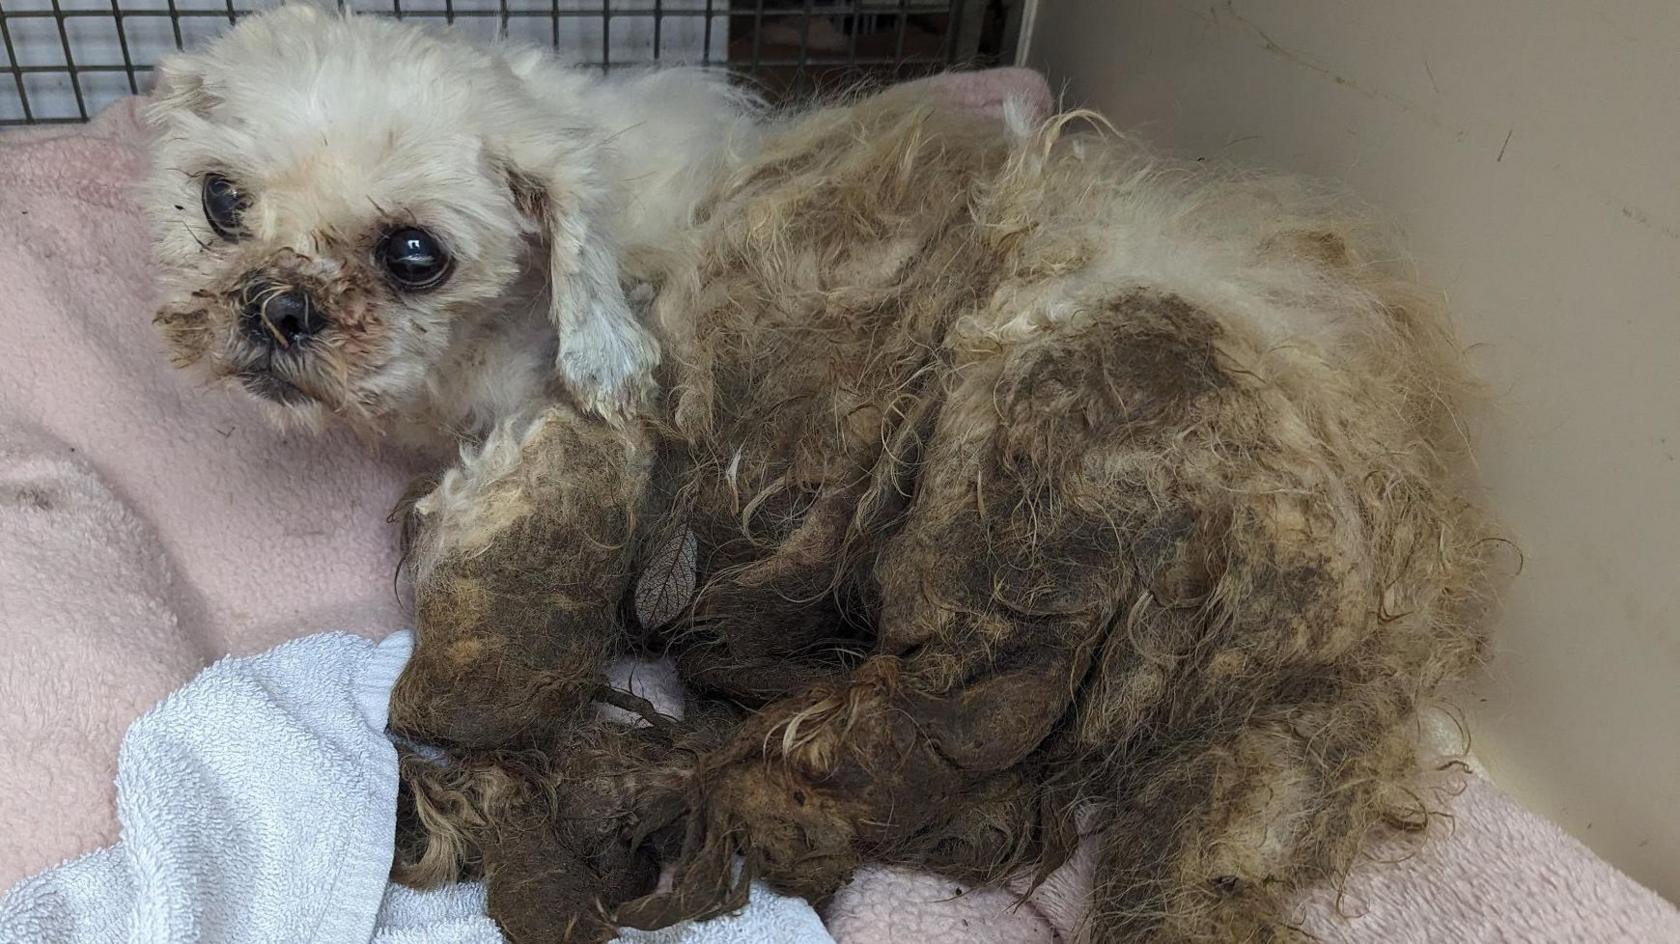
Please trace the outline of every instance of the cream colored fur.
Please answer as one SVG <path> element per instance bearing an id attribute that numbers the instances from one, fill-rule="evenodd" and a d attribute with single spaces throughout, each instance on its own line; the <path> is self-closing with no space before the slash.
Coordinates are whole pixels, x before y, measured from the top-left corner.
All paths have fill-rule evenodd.
<path id="1" fill-rule="evenodd" d="M 714 74 L 678 69 L 612 76 L 565 67 L 539 51 L 478 43 L 460 33 L 293 4 L 248 18 L 205 49 L 165 60 L 150 118 L 158 131 L 146 202 L 155 223 L 163 296 L 159 320 L 182 362 L 200 362 L 219 378 L 249 370 L 257 356 L 239 337 L 232 295 L 245 274 L 270 267 L 320 286 L 337 301 L 323 306 L 336 326 L 308 354 L 277 368 L 309 401 L 276 414 L 313 425 L 332 413 L 363 429 L 447 455 L 458 437 L 475 438 L 545 395 L 554 376 L 585 410 L 619 418 L 646 394 L 660 347 L 627 302 L 624 287 L 642 274 L 634 260 L 659 258 L 692 217 L 711 182 L 752 141 L 754 103 Z M 442 288 L 420 296 L 391 292 L 367 263 L 381 229 L 419 223 L 441 238 L 457 264 Z M 223 174 L 250 195 L 246 239 L 231 243 L 212 232 L 201 207 L 200 188 L 207 173 Z"/>

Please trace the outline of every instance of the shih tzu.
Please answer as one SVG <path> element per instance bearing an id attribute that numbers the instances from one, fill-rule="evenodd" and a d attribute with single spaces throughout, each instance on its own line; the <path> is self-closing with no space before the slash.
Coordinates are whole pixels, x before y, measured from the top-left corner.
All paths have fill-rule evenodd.
<path id="1" fill-rule="evenodd" d="M 719 80 L 681 71 L 607 80 L 394 22 L 288 8 L 248 20 L 206 51 L 163 65 L 153 192 L 166 297 L 157 319 L 182 362 L 201 362 L 292 417 L 345 422 L 442 455 L 471 444 L 413 509 L 417 647 L 391 695 L 392 731 L 452 751 L 452 765 L 405 767 L 411 799 L 397 870 L 420 883 L 484 874 L 492 913 L 513 941 L 606 942 L 619 924 L 651 928 L 739 907 L 753 878 L 822 902 L 866 862 L 931 869 L 977 885 L 1048 873 L 1070 857 L 1088 815 L 1096 858 L 1090 941 L 1294 941 L 1293 894 L 1343 876 L 1379 828 L 1423 829 L 1418 721 L 1443 683 L 1466 674 L 1485 653 L 1495 527 L 1468 489 L 1459 410 L 1474 399 L 1456 342 L 1434 299 L 1394 266 L 1387 241 L 1298 183 L 1166 161 L 1060 116 L 1042 125 L 957 114 L 906 88 L 766 124 Z M 643 642 L 664 647 L 695 699 L 689 717 L 632 728 L 593 725 L 610 661 Z M 690 560 L 693 575 L 665 626 L 628 626 L 623 603 L 665 557 Z M 639 281 L 654 289 L 645 317 L 630 300 Z"/>

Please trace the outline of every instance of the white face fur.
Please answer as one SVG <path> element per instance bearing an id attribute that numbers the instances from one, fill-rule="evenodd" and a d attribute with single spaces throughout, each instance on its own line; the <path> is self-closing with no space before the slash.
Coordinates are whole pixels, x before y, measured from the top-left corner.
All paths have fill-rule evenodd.
<path id="1" fill-rule="evenodd" d="M 180 364 L 198 364 L 274 406 L 278 414 L 313 424 L 333 414 L 369 432 L 424 440 L 492 422 L 553 378 L 604 416 L 627 407 L 648 381 L 658 350 L 625 305 L 607 226 L 599 223 L 609 188 L 597 179 L 596 133 L 589 131 L 582 78 L 564 80 L 530 54 L 504 54 L 440 32 L 373 17 L 346 17 L 307 6 L 289 6 L 245 20 L 206 50 L 165 61 L 149 116 L 157 132 L 146 204 L 153 218 L 162 297 L 156 320 Z M 479 368 L 493 348 L 510 361 L 492 378 Z"/>

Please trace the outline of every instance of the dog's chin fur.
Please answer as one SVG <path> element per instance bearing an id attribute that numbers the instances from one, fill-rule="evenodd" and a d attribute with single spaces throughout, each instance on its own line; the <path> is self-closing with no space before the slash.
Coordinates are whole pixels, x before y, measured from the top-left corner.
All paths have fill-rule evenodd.
<path id="1" fill-rule="evenodd" d="M 684 231 L 708 187 L 754 134 L 754 103 L 710 73 L 670 69 L 607 78 L 562 66 L 536 51 L 475 43 L 459 33 L 296 5 L 248 18 L 203 51 L 166 60 L 148 114 L 156 132 L 146 204 L 154 224 L 162 297 L 156 320 L 177 360 L 231 381 L 271 359 L 276 376 L 301 395 L 273 410 L 309 427 L 336 417 L 372 434 L 441 450 L 479 436 L 556 385 L 587 410 L 612 418 L 631 410 L 646 390 L 660 351 L 625 299 L 621 280 L 636 281 L 636 259 L 656 258 Z M 308 290 L 329 324 L 306 344 L 270 357 L 238 331 L 238 290 L 254 272 Z M 422 226 L 442 242 L 455 261 L 451 278 L 429 293 L 402 292 L 393 286 L 373 255 L 381 236 L 398 226 Z M 219 237 L 205 217 L 200 192 L 207 173 L 225 176 L 249 196 L 239 239 Z"/>

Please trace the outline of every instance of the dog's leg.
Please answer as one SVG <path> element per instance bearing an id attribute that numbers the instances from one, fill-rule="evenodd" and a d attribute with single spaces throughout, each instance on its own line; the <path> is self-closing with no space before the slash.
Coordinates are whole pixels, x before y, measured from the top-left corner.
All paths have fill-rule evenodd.
<path id="1" fill-rule="evenodd" d="M 1115 804 L 1102 836 L 1088 938 L 1094 944 L 1210 944 L 1229 941 L 1309 942 L 1313 938 L 1296 928 L 1290 893 L 1311 884 L 1337 885 L 1366 837 L 1378 827 L 1415 831 L 1425 827 L 1430 813 L 1419 795 L 1403 786 L 1415 763 L 1415 729 L 1405 722 L 1380 731 L 1357 725 L 1358 737 L 1348 737 L 1348 706 L 1282 706 L 1261 712 L 1232 731 L 1177 743 L 1157 756 L 1138 757 L 1116 771 Z"/>
<path id="2" fill-rule="evenodd" d="M 613 904 L 651 891 L 658 876 L 652 849 L 627 844 L 620 826 L 641 778 L 656 777 L 679 756 L 716 744 L 729 716 L 706 711 L 685 724 L 632 728 L 602 720 L 580 721 L 535 751 L 465 753 L 440 762 L 405 752 L 402 759 L 395 880 L 417 887 L 430 887 L 467 878 L 483 878 L 488 888 L 488 911 L 513 944 L 600 944 L 616 935 L 605 917 Z"/>
<path id="3" fill-rule="evenodd" d="M 416 740 L 460 748 L 485 748 L 535 742 L 581 716 L 601 679 L 604 662 L 622 643 L 617 611 L 631 578 L 635 513 L 647 479 L 650 450 L 638 428 L 614 428 L 556 405 L 525 424 L 501 426 L 415 507 L 417 649 L 392 693 L 391 729 Z"/>
<path id="4" fill-rule="evenodd" d="M 942 549 L 984 546 L 978 535 L 950 533 L 954 522 L 929 514 L 890 544 L 878 568 L 888 575 L 877 654 L 844 678 L 773 703 L 756 714 L 724 748 L 705 755 L 689 779 L 685 805 L 691 834 L 671 897 L 635 903 L 619 916 L 633 926 L 658 926 L 723 905 L 736 852 L 748 857 L 743 875 L 763 877 L 789 892 L 820 900 L 830 894 L 866 859 L 895 860 L 929 827 L 947 828 L 951 817 L 973 806 L 981 784 L 1017 764 L 1038 748 L 1068 708 L 1105 622 L 1101 601 L 1111 585 L 1093 569 L 1067 564 L 1073 545 L 1038 547 L 1039 556 L 1019 544 L 1001 543 L 980 584 Z M 1044 591 L 1032 612 L 999 603 L 991 577 L 1024 579 Z M 989 841 L 981 845 L 1001 855 L 1013 855 L 1014 843 Z M 986 863 L 970 862 L 968 870 L 986 872 Z"/>

